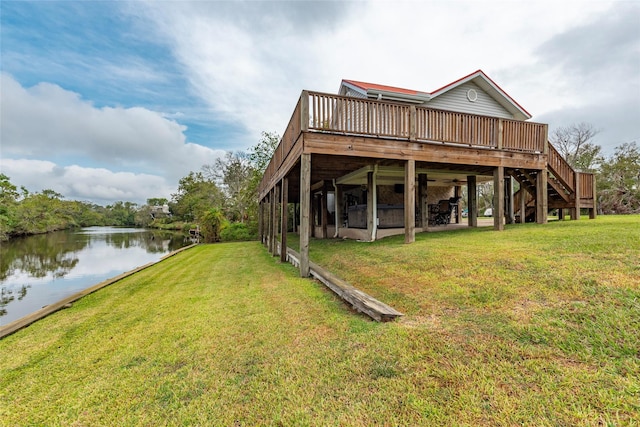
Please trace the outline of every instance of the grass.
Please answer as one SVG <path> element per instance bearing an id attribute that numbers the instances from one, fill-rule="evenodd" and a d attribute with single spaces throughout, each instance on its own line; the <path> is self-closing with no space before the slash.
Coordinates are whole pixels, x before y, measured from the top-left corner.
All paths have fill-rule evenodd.
<path id="1" fill-rule="evenodd" d="M 278 263 L 256 242 L 198 246 L 102 290 L 0 342 L 0 425 L 549 425 L 637 425 L 640 418 L 640 216 L 619 216 L 569 222 L 507 226 L 504 232 L 481 229 L 419 234 L 415 244 L 405 245 L 401 236 L 372 243 L 312 240 L 310 258 L 362 289 L 407 314 L 399 322 L 379 324 L 353 312 L 317 283 L 298 278 L 295 268 Z"/>

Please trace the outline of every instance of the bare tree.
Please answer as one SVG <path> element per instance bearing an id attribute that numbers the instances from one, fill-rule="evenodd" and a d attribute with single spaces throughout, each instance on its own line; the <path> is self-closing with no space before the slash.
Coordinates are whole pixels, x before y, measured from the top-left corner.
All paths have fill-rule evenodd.
<path id="1" fill-rule="evenodd" d="M 551 142 L 567 162 L 575 169 L 585 172 L 593 172 L 602 161 L 601 147 L 592 142 L 593 138 L 600 132 L 594 128 L 592 124 L 582 122 L 580 123 L 555 129 L 549 138 Z"/>

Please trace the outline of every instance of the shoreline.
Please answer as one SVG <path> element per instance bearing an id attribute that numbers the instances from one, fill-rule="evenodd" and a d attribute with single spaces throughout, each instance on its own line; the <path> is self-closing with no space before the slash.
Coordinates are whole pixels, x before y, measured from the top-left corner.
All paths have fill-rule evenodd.
<path id="1" fill-rule="evenodd" d="M 125 278 L 154 265 L 185 250 L 192 248 L 198 244 L 192 244 L 176 250 L 162 257 L 156 261 L 148 263 L 109 279 L 103 281 L 97 284 L 78 292 L 59 301 L 48 305 L 32 313 L 11 322 L 4 326 L 0 326 L 0 340 L 30 325 L 35 322 L 52 314 L 62 309 L 71 307 L 72 303 L 96 291 L 119 281 Z"/>

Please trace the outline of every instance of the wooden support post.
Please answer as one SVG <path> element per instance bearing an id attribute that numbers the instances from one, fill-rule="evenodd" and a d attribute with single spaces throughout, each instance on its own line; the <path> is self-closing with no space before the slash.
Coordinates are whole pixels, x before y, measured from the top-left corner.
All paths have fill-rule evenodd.
<path id="1" fill-rule="evenodd" d="M 521 195 L 520 200 L 520 223 L 523 224 L 526 222 L 526 205 L 528 192 L 521 185 L 520 190 Z"/>
<path id="2" fill-rule="evenodd" d="M 335 220 L 336 224 L 335 225 L 335 237 L 339 237 L 339 229 L 342 224 L 343 216 L 343 190 L 342 185 L 337 185 L 336 183 L 335 187 L 334 202 L 335 206 L 334 207 L 336 219 Z"/>
<path id="3" fill-rule="evenodd" d="M 494 177 L 493 181 L 494 189 L 493 208 L 494 230 L 500 231 L 504 229 L 504 180 L 504 167 L 499 166 L 494 169 Z"/>
<path id="4" fill-rule="evenodd" d="M 370 241 L 375 241 L 376 237 L 377 221 L 377 214 L 376 191 L 375 172 L 368 172 L 367 177 L 367 234 L 369 237 Z"/>
<path id="5" fill-rule="evenodd" d="M 580 213 L 581 191 L 581 187 L 580 172 L 575 171 L 574 175 L 575 203 L 574 209 L 575 211 L 573 219 L 580 220 L 581 212 Z"/>
<path id="6" fill-rule="evenodd" d="M 328 207 L 328 188 L 329 190 L 328 182 L 325 180 L 323 183 L 321 202 L 321 225 L 322 229 L 321 234 L 321 238 L 326 239 L 328 236 L 327 228 L 328 224 L 328 218 L 329 214 Z"/>
<path id="7" fill-rule="evenodd" d="M 590 219 L 595 219 L 597 215 L 597 202 L 596 183 L 596 179 L 595 174 L 592 174 L 592 195 L 593 205 L 589 212 L 589 215 Z"/>
<path id="8" fill-rule="evenodd" d="M 300 188 L 300 250 L 300 277 L 309 277 L 310 273 L 309 259 L 310 221 L 310 215 L 311 199 L 310 195 L 311 167 L 311 154 L 303 153 L 300 159 L 301 165 Z"/>
<path id="9" fill-rule="evenodd" d="M 274 193 L 275 191 L 273 187 L 269 193 L 269 201 L 268 228 L 267 245 L 269 253 L 273 253 L 274 250 L 273 245 L 273 235 L 275 232 L 273 226 L 274 222 L 273 219 L 275 206 L 274 208 L 275 203 L 274 198 Z"/>
<path id="10" fill-rule="evenodd" d="M 258 235 L 260 239 L 261 243 L 265 242 L 264 241 L 264 239 L 263 232 L 264 234 L 263 219 L 263 200 L 259 200 L 258 211 Z"/>
<path id="11" fill-rule="evenodd" d="M 272 244 L 271 242 L 272 248 L 272 256 L 278 256 L 278 249 L 277 245 L 278 241 L 278 228 L 279 224 L 278 217 L 278 210 L 279 188 L 276 184 L 273 189 L 272 221 L 273 222 L 272 229 L 273 230 L 272 237 Z"/>
<path id="12" fill-rule="evenodd" d="M 547 224 L 548 204 L 547 177 L 546 168 L 538 171 L 536 178 L 536 222 L 539 224 Z"/>
<path id="13" fill-rule="evenodd" d="M 455 222 L 456 224 L 460 224 L 462 221 L 462 213 L 460 207 L 461 187 L 462 186 L 456 185 L 454 188 L 454 196 L 458 202 L 456 209 Z"/>
<path id="14" fill-rule="evenodd" d="M 427 197 L 428 185 L 428 179 L 427 174 L 419 174 L 418 177 L 419 208 L 420 212 L 420 225 L 423 231 L 427 231 L 429 214 L 428 207 Z"/>
<path id="15" fill-rule="evenodd" d="M 505 176 L 505 208 L 506 224 L 515 224 L 514 196 L 513 178 L 510 176 Z"/>
<path id="16" fill-rule="evenodd" d="M 287 261 L 287 243 L 288 221 L 288 178 L 284 177 L 281 183 L 281 224 L 280 247 L 281 248 L 280 255 L 280 259 L 283 263 Z"/>
<path id="17" fill-rule="evenodd" d="M 564 221 L 564 209 L 562 208 L 558 208 L 557 212 L 558 214 L 558 220 L 562 221 L 563 219 Z"/>
<path id="18" fill-rule="evenodd" d="M 468 190 L 467 195 L 468 199 L 467 203 L 468 209 L 468 227 L 477 227 L 477 217 L 478 213 L 477 206 L 477 179 L 475 175 L 467 176 L 467 182 Z"/>
<path id="19" fill-rule="evenodd" d="M 404 203 L 404 213 L 405 243 L 411 243 L 415 242 L 415 159 L 408 159 L 405 164 Z"/>

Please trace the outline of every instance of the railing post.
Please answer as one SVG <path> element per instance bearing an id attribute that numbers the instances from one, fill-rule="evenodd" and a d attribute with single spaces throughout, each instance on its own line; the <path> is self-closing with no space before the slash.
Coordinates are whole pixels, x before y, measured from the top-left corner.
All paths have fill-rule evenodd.
<path id="1" fill-rule="evenodd" d="M 417 126 L 416 123 L 416 119 L 417 115 L 416 108 L 413 104 L 409 109 L 409 140 L 411 141 L 415 141 L 416 139 L 416 130 Z"/>
<path id="2" fill-rule="evenodd" d="M 502 149 L 503 145 L 504 124 L 504 123 L 502 119 L 498 119 L 498 134 L 496 148 L 498 149 Z"/>
<path id="3" fill-rule="evenodd" d="M 309 128 L 309 94 L 307 90 L 303 90 L 301 94 L 300 103 L 300 131 L 307 131 Z"/>
<path id="4" fill-rule="evenodd" d="M 543 142 L 542 140 L 543 147 L 542 152 L 547 155 L 549 154 L 549 150 L 548 133 L 548 125 L 544 123 L 543 128 Z"/>

